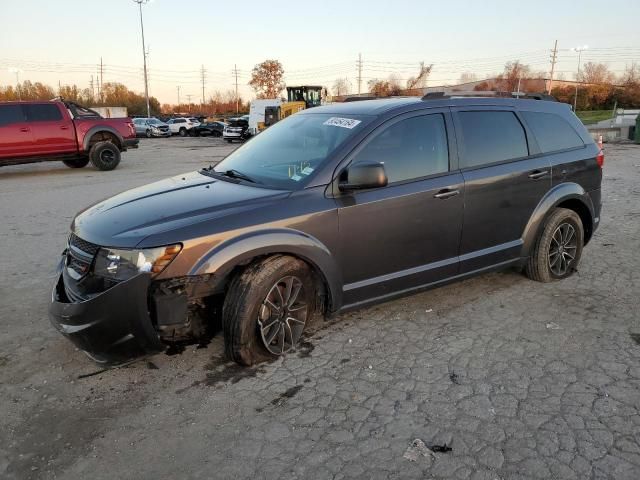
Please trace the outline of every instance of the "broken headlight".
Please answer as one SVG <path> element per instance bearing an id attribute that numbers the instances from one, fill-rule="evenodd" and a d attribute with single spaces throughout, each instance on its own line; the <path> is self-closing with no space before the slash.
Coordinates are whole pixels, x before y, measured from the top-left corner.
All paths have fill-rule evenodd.
<path id="1" fill-rule="evenodd" d="M 94 275 L 118 281 L 126 280 L 141 272 L 149 272 L 153 276 L 157 275 L 165 269 L 177 255 L 183 247 L 179 244 L 162 247 L 136 250 L 128 250 L 109 248 L 100 248 L 96 257 L 94 268 Z"/>

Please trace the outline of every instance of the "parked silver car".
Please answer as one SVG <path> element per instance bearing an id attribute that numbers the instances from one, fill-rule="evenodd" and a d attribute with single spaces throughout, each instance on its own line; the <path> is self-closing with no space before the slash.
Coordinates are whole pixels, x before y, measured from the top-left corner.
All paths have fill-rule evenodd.
<path id="1" fill-rule="evenodd" d="M 167 137 L 171 136 L 171 132 L 169 126 L 165 123 L 156 118 L 135 118 L 133 121 L 135 128 L 136 136 L 146 136 L 147 138 L 156 137 Z"/>

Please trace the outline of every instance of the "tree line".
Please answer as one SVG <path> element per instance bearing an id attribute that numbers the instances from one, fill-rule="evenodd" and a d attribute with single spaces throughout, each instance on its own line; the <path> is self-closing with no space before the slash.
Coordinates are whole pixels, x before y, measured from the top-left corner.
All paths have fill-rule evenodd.
<path id="1" fill-rule="evenodd" d="M 578 77 L 577 110 L 596 110 L 613 108 L 615 105 L 626 108 L 640 108 L 640 66 L 636 64 L 627 67 L 623 75 L 615 76 L 604 63 L 587 62 L 581 69 Z M 543 91 L 545 87 L 544 80 L 548 74 L 532 70 L 530 66 L 515 60 L 506 63 L 503 72 L 490 76 L 485 80 L 478 83 L 478 76 L 472 72 L 465 72 L 460 75 L 459 84 L 475 83 L 472 89 L 476 91 L 486 91 L 493 90 L 511 92 L 518 91 L 530 93 Z M 433 65 L 426 67 L 422 66 L 418 76 L 410 78 L 404 85 L 394 73 L 385 79 L 373 79 L 368 82 L 369 92 L 372 96 L 381 97 L 404 95 L 420 95 L 423 91 L 420 84 L 424 85 L 432 69 Z M 550 93 L 560 101 L 573 104 L 576 93 L 575 83 L 568 85 L 562 82 L 564 78 L 557 78 L 557 83 Z M 349 87 L 347 79 L 337 79 L 333 86 L 333 94 L 339 96 L 348 94 Z"/>
<path id="2" fill-rule="evenodd" d="M 40 82 L 33 82 L 26 80 L 15 86 L 11 85 L 5 86 L 0 85 L 0 101 L 35 100 L 50 100 L 58 96 L 87 107 L 115 106 L 127 108 L 128 116 L 146 116 L 146 100 L 144 95 L 131 90 L 121 83 L 112 82 L 103 84 L 99 93 L 89 88 L 82 89 L 75 85 L 63 85 L 56 89 Z M 233 90 L 223 93 L 215 91 L 205 104 L 190 104 L 182 103 L 178 105 L 165 103 L 161 105 L 157 98 L 150 96 L 149 101 L 151 115 L 168 115 L 176 113 L 188 113 L 205 115 L 228 114 L 236 113 L 236 98 Z M 240 111 L 248 111 L 248 104 L 240 97 L 237 103 Z"/>

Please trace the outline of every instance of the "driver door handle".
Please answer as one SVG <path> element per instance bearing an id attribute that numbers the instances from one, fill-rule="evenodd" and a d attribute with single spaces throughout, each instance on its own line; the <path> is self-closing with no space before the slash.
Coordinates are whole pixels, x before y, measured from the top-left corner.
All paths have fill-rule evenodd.
<path id="1" fill-rule="evenodd" d="M 529 178 L 534 179 L 538 179 L 548 175 L 549 171 L 547 170 L 542 170 L 544 171 L 539 170 L 535 170 L 529 174 Z"/>
<path id="2" fill-rule="evenodd" d="M 434 195 L 434 198 L 441 199 L 447 199 L 454 196 L 458 195 L 460 193 L 459 190 L 443 189 L 438 192 L 438 193 Z"/>

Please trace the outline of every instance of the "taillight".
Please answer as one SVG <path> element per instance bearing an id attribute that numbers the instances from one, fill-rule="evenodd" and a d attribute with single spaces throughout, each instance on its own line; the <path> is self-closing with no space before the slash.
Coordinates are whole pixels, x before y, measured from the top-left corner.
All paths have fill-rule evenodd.
<path id="1" fill-rule="evenodd" d="M 602 149 L 601 149 L 598 154 L 596 158 L 598 166 L 601 168 L 603 168 L 604 162 L 604 153 Z"/>

